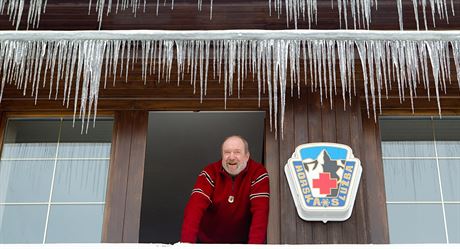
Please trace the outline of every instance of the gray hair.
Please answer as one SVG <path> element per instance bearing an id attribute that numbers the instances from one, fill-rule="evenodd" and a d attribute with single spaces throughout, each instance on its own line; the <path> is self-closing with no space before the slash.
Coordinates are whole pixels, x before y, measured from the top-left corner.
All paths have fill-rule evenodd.
<path id="1" fill-rule="evenodd" d="M 249 153 L 249 148 L 248 143 L 246 139 L 239 135 L 232 135 L 227 137 L 226 137 L 223 142 L 221 146 L 221 150 L 223 149 L 223 145 L 228 139 L 232 138 L 236 137 L 234 138 L 239 138 L 244 144 L 245 154 Z"/>

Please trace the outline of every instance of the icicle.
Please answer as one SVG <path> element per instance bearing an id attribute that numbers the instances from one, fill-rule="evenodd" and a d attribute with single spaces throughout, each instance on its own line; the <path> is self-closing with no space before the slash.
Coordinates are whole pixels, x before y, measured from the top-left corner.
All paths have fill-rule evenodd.
<path id="1" fill-rule="evenodd" d="M 237 97 L 240 98 L 242 75 L 241 77 L 242 71 L 242 45 L 241 41 L 238 40 L 236 43 L 236 53 L 237 71 Z"/>
<path id="2" fill-rule="evenodd" d="M 223 62 L 224 68 L 224 108 L 226 109 L 228 90 L 228 79 L 227 74 L 228 76 L 228 71 L 229 63 L 227 59 L 228 57 L 228 47 L 229 41 L 222 41 L 222 54 L 221 54 Z"/>
<path id="3" fill-rule="evenodd" d="M 281 47 L 280 40 L 275 40 L 274 43 L 272 50 L 273 50 L 272 54 L 273 68 L 273 81 L 272 85 L 273 89 L 273 112 L 275 131 L 277 132 L 278 128 L 278 124 L 277 120 L 278 114 L 278 83 L 280 76 L 280 70 L 281 64 L 280 66 L 281 60 Z"/>
<path id="4" fill-rule="evenodd" d="M 426 44 L 431 63 L 432 69 L 432 74 L 433 74 L 435 90 L 437 102 L 438 107 L 439 115 L 441 115 L 441 109 L 439 91 L 439 70 L 440 72 L 439 49 L 438 42 L 431 41 L 427 41 Z"/>
<path id="5" fill-rule="evenodd" d="M 373 45 L 373 49 L 374 49 L 373 53 L 374 57 L 374 61 L 376 77 L 378 98 L 378 103 L 379 113 L 381 114 L 382 111 L 381 106 L 382 106 L 381 99 L 382 98 L 381 89 L 383 88 L 382 84 L 384 71 L 383 66 L 384 66 L 383 62 L 386 61 L 382 59 L 382 58 L 384 54 L 383 46 L 381 42 L 374 42 Z"/>
<path id="6" fill-rule="evenodd" d="M 176 51 L 177 55 L 176 59 L 177 75 L 177 85 L 179 86 L 184 65 L 185 61 L 185 51 L 184 42 L 182 41 L 174 41 L 175 43 Z"/>
<path id="7" fill-rule="evenodd" d="M 421 29 L 419 27 L 419 22 L 418 9 L 418 5 L 417 0 L 413 0 L 412 2 L 413 2 L 414 15 L 415 17 L 417 30 Z M 401 12 L 400 14 L 401 14 L 400 18 L 401 18 L 402 18 L 402 14 Z M 400 27 L 402 28 L 402 24 L 400 23 Z M 400 19 L 400 21 L 401 23 L 401 19 Z M 402 0 L 397 0 L 400 1 Z M 399 6 L 399 2 L 398 3 Z M 397 8 L 399 9 L 399 7 Z M 398 10 L 398 14 L 399 12 Z"/>
<path id="8" fill-rule="evenodd" d="M 332 79 L 333 75 L 332 70 L 332 66 L 333 62 L 335 65 L 335 61 L 336 60 L 332 61 L 332 53 L 335 53 L 335 50 L 333 49 L 334 43 L 331 41 L 327 41 L 326 46 L 326 56 L 327 60 L 328 76 L 329 88 L 330 106 L 331 110 L 333 107 L 333 95 L 332 93 L 334 88 L 334 93 L 336 96 L 336 88 L 335 81 Z"/>
<path id="9" fill-rule="evenodd" d="M 193 53 L 194 53 L 194 59 L 192 63 L 192 67 L 193 73 L 192 72 L 193 77 L 194 95 L 196 92 L 196 83 L 197 73 L 199 53 L 199 45 L 201 41 L 194 41 L 195 45 L 194 44 L 195 49 Z"/>
<path id="10" fill-rule="evenodd" d="M 328 96 L 328 86 L 329 88 L 327 77 L 327 71 L 326 60 L 327 56 L 326 45 L 324 40 L 320 40 L 320 55 L 321 59 L 319 62 L 319 66 L 320 72 L 319 70 L 320 85 L 321 83 L 321 79 L 323 79 L 324 85 L 324 92 L 327 100 Z M 321 73 L 323 74 L 322 77 L 324 78 L 321 78 Z"/>
<path id="11" fill-rule="evenodd" d="M 283 1 L 279 0 L 272 1 L 268 0 L 269 10 L 269 14 L 272 15 L 272 4 L 274 8 L 274 11 L 278 13 L 278 17 L 285 12 L 287 25 L 293 22 L 295 28 L 299 28 L 299 21 L 301 18 L 307 22 L 309 29 L 313 23 L 317 23 L 318 0 L 286 0 L 283 7 Z M 337 0 L 340 27 L 348 28 L 348 15 L 351 14 L 354 28 L 364 28 L 368 29 L 371 21 L 371 7 L 377 8 L 377 0 Z M 27 4 L 24 0 L 0 0 L 0 14 L 6 13 L 10 18 L 17 30 L 18 29 L 22 18 L 24 8 Z M 450 15 L 455 15 L 453 0 L 451 0 L 450 6 L 451 12 L 448 8 L 447 0 L 429 0 L 430 9 L 433 21 L 433 27 L 435 27 L 436 13 L 439 19 L 445 19 L 448 24 Z M 47 2 L 46 0 L 28 0 L 28 8 L 27 27 L 38 28 L 41 13 L 45 13 Z M 112 13 L 112 0 L 96 0 L 94 6 L 99 24 L 99 28 L 101 28 L 103 16 Z M 425 29 L 428 29 L 427 20 L 427 0 L 412 0 L 412 2 L 417 29 L 420 29 L 418 11 L 421 6 Z M 121 5 L 118 0 L 115 6 L 115 14 L 120 10 L 124 11 L 130 8 L 135 18 L 137 16 L 137 12 L 141 7 L 141 0 L 122 0 Z M 403 21 L 402 0 L 396 0 L 396 7 L 398 11 L 400 29 L 403 30 Z M 212 20 L 213 12 L 213 0 L 210 0 L 210 7 L 209 16 Z M 197 0 L 197 6 L 200 11 L 202 8 L 203 0 Z M 89 0 L 88 13 L 93 9 L 92 0 Z M 160 1 L 156 0 L 156 6 L 157 16 L 159 11 Z M 143 11 L 145 12 L 147 0 L 143 0 Z M 174 0 L 170 0 L 171 9 L 174 9 Z M 345 22 L 342 26 L 342 18 Z M 155 0 L 149 0 L 154 3 Z M 163 3 L 166 5 L 166 0 Z"/>
<path id="12" fill-rule="evenodd" d="M 368 82 L 369 84 L 372 101 L 372 105 L 374 116 L 374 120 L 377 121 L 376 103 L 375 98 L 375 71 L 374 50 L 374 41 L 366 41 L 367 59 L 368 68 L 367 69 L 369 74 L 368 75 Z M 365 82 L 365 87 L 366 89 L 367 85 Z M 363 72 L 364 74 L 364 69 Z"/>
<path id="13" fill-rule="evenodd" d="M 454 60 L 457 76 L 457 80 L 459 88 L 460 90 L 460 41 L 454 41 L 450 42 L 450 43 L 453 50 L 453 54 Z"/>
<path id="14" fill-rule="evenodd" d="M 226 57 L 226 59 L 228 67 L 228 78 L 229 92 L 229 96 L 232 96 L 233 94 L 233 79 L 235 71 L 236 52 L 238 51 L 236 49 L 237 45 L 237 41 L 233 40 L 231 40 L 227 43 L 229 43 L 228 48 L 228 54 Z"/>
<path id="15" fill-rule="evenodd" d="M 405 29 L 403 27 L 403 13 L 402 4 L 402 0 L 397 0 L 397 7 L 399 20 L 399 24 L 400 30 L 401 30 Z M 418 15 L 418 13 L 415 14 Z"/>
<path id="16" fill-rule="evenodd" d="M 277 56 L 279 56 L 279 66 L 280 82 L 279 80 L 280 88 L 281 107 L 280 116 L 281 136 L 283 139 L 284 129 L 284 125 L 285 103 L 286 91 L 287 73 L 288 55 L 290 43 L 290 41 L 280 40 L 279 43 L 278 51 L 277 52 Z M 278 116 L 277 116 L 275 111 L 275 120 L 276 120 Z M 277 95 L 275 88 L 274 91 L 274 95 L 276 94 Z M 277 108 L 275 105 L 275 109 Z"/>
<path id="17" fill-rule="evenodd" d="M 112 0 L 97 0 L 95 6 L 95 10 L 98 16 L 97 20 L 99 23 L 99 30 L 101 27 L 104 11 L 107 16 L 112 12 Z M 131 7 L 132 13 L 135 18 L 137 16 L 137 12 L 141 7 L 141 0 L 124 0 L 120 6 L 118 0 L 115 8 L 115 13 L 117 14 L 119 10 L 124 11 Z M 159 0 L 151 0 L 152 2 L 156 2 L 156 14 L 158 17 L 159 9 L 161 4 Z M 213 7 L 213 0 L 210 0 L 210 8 L 209 12 L 210 20 L 212 19 Z M 198 10 L 202 11 L 202 0 L 197 0 L 197 6 Z M 146 8 L 147 2 L 148 1 L 144 0 L 143 7 L 143 11 L 145 14 Z M 174 8 L 174 0 L 170 0 L 171 10 L 175 9 Z M 89 2 L 89 10 L 88 14 L 90 14 L 91 7 L 92 3 L 91 0 Z M 31 0 L 34 1 L 44 1 L 42 0 Z M 165 0 L 163 5 L 166 5 L 166 0 Z M 36 19 L 38 17 L 33 17 Z M 9 1 L 15 1 L 11 0 Z M 20 0 L 23 1 L 25 0 Z"/>
<path id="18" fill-rule="evenodd" d="M 288 53 L 290 68 L 290 94 L 292 98 L 293 96 L 294 90 L 294 86 L 296 82 L 297 71 L 297 67 L 296 63 L 297 59 L 296 58 L 296 54 L 295 49 L 296 51 L 295 41 L 292 42 L 294 43 L 290 43 L 288 48 L 289 55 Z"/>
<path id="19" fill-rule="evenodd" d="M 370 40 L 312 39 L 308 40 L 288 39 L 250 40 L 240 39 L 210 40 L 177 40 L 169 39 L 135 40 L 71 40 L 63 39 L 52 41 L 34 40 L 30 41 L 12 40 L 0 40 L 0 70 L 2 87 L 0 97 L 2 96 L 5 84 L 15 85 L 25 95 L 29 89 L 36 100 L 40 83 L 49 87 L 48 98 L 62 96 L 62 103 L 68 106 L 73 94 L 74 113 L 79 112 L 79 117 L 85 119 L 87 130 L 89 119 L 97 114 L 98 97 L 101 79 L 106 84 L 108 73 L 114 78 L 121 77 L 126 78 L 122 71 L 126 70 L 125 75 L 133 68 L 128 62 L 135 63 L 141 57 L 142 78 L 146 84 L 148 67 L 158 80 L 164 79 L 168 82 L 171 75 L 172 65 L 176 59 L 179 85 L 187 70 L 190 75 L 190 83 L 195 87 L 199 83 L 200 101 L 206 95 L 209 62 L 213 63 L 215 74 L 224 81 L 224 104 L 226 108 L 227 97 L 233 94 L 234 77 L 237 77 L 238 93 L 244 89 L 243 83 L 250 71 L 258 85 L 259 105 L 262 94 L 267 87 L 271 127 L 283 134 L 287 84 L 290 83 L 292 96 L 296 83 L 300 97 L 301 77 L 306 81 L 308 73 L 312 90 L 319 91 L 321 102 L 323 93 L 331 101 L 338 92 L 335 71 L 337 65 L 344 104 L 347 92 L 351 103 L 352 91 L 356 93 L 354 53 L 356 47 L 362 67 L 366 105 L 369 117 L 371 104 L 376 119 L 377 106 L 381 112 L 382 90 L 388 96 L 392 77 L 397 83 L 400 100 L 404 101 L 406 92 L 410 99 L 411 105 L 414 109 L 413 99 L 417 96 L 417 85 L 423 83 L 429 98 L 430 94 L 430 86 L 429 77 L 433 77 L 439 111 L 440 112 L 440 90 L 446 91 L 450 76 L 451 66 L 449 61 L 451 50 L 457 72 L 457 81 L 460 81 L 460 43 L 455 40 Z M 300 61 L 302 55 L 304 60 L 303 78 Z M 428 56 L 431 63 L 431 70 L 428 69 Z M 45 70 L 42 81 L 40 74 Z M 159 65 L 156 71 L 154 63 Z M 307 69 L 310 62 L 310 73 Z M 46 77 L 49 70 L 50 77 Z M 122 63 L 118 64 L 120 58 Z"/>
<path id="20" fill-rule="evenodd" d="M 272 64 L 272 59 L 274 40 L 269 40 L 271 41 L 264 41 L 264 45 L 263 50 L 265 55 L 263 55 L 264 63 L 266 66 L 266 76 L 267 84 L 269 99 L 269 107 L 270 125 L 270 129 L 272 129 L 273 125 L 273 100 L 273 96 L 272 87 L 273 89 L 272 72 L 273 69 Z M 275 130 L 275 138 L 277 135 L 277 130 Z"/>
<path id="21" fill-rule="evenodd" d="M 200 68 L 199 72 L 200 76 L 200 102 L 201 104 L 203 100 L 204 90 L 204 77 L 203 72 L 204 74 L 203 68 L 204 56 L 203 41 L 197 41 L 198 43 L 199 64 L 199 68 Z"/>
<path id="22" fill-rule="evenodd" d="M 351 89 L 347 89 L 347 57 L 345 41 L 337 41 L 337 48 L 338 54 L 339 68 L 341 83 L 342 92 L 342 96 L 344 104 L 344 110 L 346 106 L 346 90 L 351 91 Z"/>
<path id="23" fill-rule="evenodd" d="M 261 85 L 262 85 L 261 78 L 261 74 L 266 71 L 261 71 L 263 66 L 262 63 L 262 53 L 263 55 L 262 45 L 260 41 L 252 41 L 253 45 L 255 47 L 253 50 L 253 56 L 256 57 L 252 60 L 256 61 L 255 63 L 257 64 L 256 69 L 253 69 L 253 72 L 257 71 L 257 75 L 258 95 L 258 107 L 260 107 L 261 101 L 261 90 L 262 92 Z"/>
<path id="24" fill-rule="evenodd" d="M 298 97 L 300 100 L 301 91 L 300 86 L 301 88 L 301 74 L 300 63 L 301 51 L 300 45 L 301 47 L 301 42 L 296 40 L 294 44 L 295 44 L 294 55 L 291 55 L 292 58 L 292 56 L 296 57 L 293 59 L 295 62 L 296 66 L 296 70 L 294 70 L 296 74 L 297 92 Z"/>
<path id="25" fill-rule="evenodd" d="M 24 9 L 25 4 L 24 0 L 2 0 L 0 3 L 0 14 L 3 14 L 6 5 L 6 14 L 10 16 L 10 20 L 18 31 L 20 25 Z M 26 28 L 32 27 L 33 28 L 38 28 L 41 13 L 44 13 L 46 9 L 47 1 L 39 0 L 29 0 L 29 7 Z"/>
<path id="26" fill-rule="evenodd" d="M 370 116 L 369 108 L 368 89 L 368 80 L 369 78 L 367 72 L 367 47 L 365 42 L 363 41 L 356 41 L 355 43 L 359 53 L 363 74 L 364 86 L 366 105 L 367 111 L 367 115 Z"/>
<path id="27" fill-rule="evenodd" d="M 164 57 L 166 61 L 162 63 L 166 63 L 166 69 L 167 73 L 166 80 L 169 84 L 170 80 L 170 78 L 172 70 L 173 61 L 174 53 L 173 47 L 174 45 L 174 41 L 169 41 L 165 41 L 166 48 L 165 51 L 166 55 Z"/>
<path id="28" fill-rule="evenodd" d="M 205 59 L 204 57 L 205 63 L 205 68 L 204 75 L 205 73 L 204 81 L 205 79 L 204 86 L 204 94 L 206 97 L 207 91 L 207 87 L 209 68 L 209 60 L 210 50 L 211 42 L 209 41 L 205 41 Z"/>

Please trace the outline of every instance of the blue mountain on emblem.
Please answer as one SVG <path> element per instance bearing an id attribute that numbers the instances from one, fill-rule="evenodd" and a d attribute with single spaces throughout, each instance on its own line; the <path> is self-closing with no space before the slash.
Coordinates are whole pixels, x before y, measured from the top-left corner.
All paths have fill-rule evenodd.
<path id="1" fill-rule="evenodd" d="M 308 175 L 308 177 L 314 189 L 315 187 L 314 183 L 315 179 L 319 179 L 322 173 L 329 173 L 330 178 L 336 181 L 336 182 L 340 182 L 343 174 L 344 164 L 345 166 L 345 160 L 337 159 L 339 160 L 332 160 L 327 150 L 324 147 L 319 154 L 315 157 L 316 159 L 311 158 L 307 158 L 301 161 Z M 330 193 L 326 195 L 328 197 L 337 196 L 338 188 L 333 188 Z M 329 150 L 337 154 L 342 152 L 336 150 Z M 314 194 L 318 196 L 322 196 L 324 195 L 314 193 L 318 191 L 313 190 Z"/>

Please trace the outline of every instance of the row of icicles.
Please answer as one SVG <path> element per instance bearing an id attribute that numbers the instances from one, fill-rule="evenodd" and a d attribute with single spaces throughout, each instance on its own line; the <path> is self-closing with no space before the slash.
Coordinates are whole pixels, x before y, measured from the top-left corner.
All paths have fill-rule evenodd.
<path id="1" fill-rule="evenodd" d="M 250 78 L 258 84 L 259 105 L 262 94 L 268 97 L 269 103 L 270 123 L 277 132 L 279 124 L 283 135 L 283 129 L 286 94 L 300 96 L 300 87 L 309 87 L 320 95 L 321 102 L 328 98 L 332 105 L 333 96 L 341 95 L 345 103 L 351 103 L 351 98 L 356 95 L 355 66 L 355 59 L 360 61 L 364 80 L 363 85 L 358 87 L 364 89 L 368 116 L 371 116 L 371 109 L 375 118 L 381 106 L 381 100 L 392 89 L 398 89 L 400 101 L 410 98 L 412 105 L 418 89 L 423 88 L 429 97 L 434 95 L 441 113 L 440 95 L 452 81 L 450 57 L 454 59 L 458 82 L 460 82 L 460 41 L 355 41 L 333 40 L 150 40 L 135 41 L 127 40 L 19 41 L 0 41 L 1 102 L 5 84 L 14 84 L 18 89 L 22 89 L 24 95 L 31 94 L 37 100 L 39 88 L 49 86 L 49 98 L 62 98 L 63 104 L 68 107 L 71 99 L 79 100 L 74 102 L 74 113 L 79 113 L 80 119 L 96 117 L 99 91 L 101 87 L 105 88 L 112 77 L 114 85 L 116 77 L 124 77 L 128 82 L 128 73 L 135 63 L 140 63 L 142 68 L 142 78 L 146 84 L 150 82 L 190 82 L 194 90 L 199 92 L 201 101 L 205 98 L 209 76 L 224 85 L 224 106 L 228 97 L 235 94 L 239 97 L 244 85 L 244 80 Z M 177 79 L 171 79 L 172 68 L 177 68 Z"/>
<path id="2" fill-rule="evenodd" d="M 317 24 L 317 4 L 318 0 L 268 0 L 269 10 L 271 16 L 273 7 L 279 19 L 283 13 L 283 1 L 287 24 L 288 28 L 290 23 L 294 22 L 294 26 L 297 30 L 299 20 L 305 21 L 310 29 L 312 24 Z M 339 14 L 340 27 L 357 29 L 358 28 L 369 29 L 371 18 L 371 7 L 378 7 L 377 0 L 337 0 L 337 6 Z M 445 19 L 448 23 L 448 18 L 450 14 L 455 15 L 453 0 L 448 5 L 447 0 L 412 0 L 417 29 L 421 26 L 418 13 L 420 8 L 422 10 L 423 18 L 424 28 L 428 30 L 427 13 L 429 8 L 431 15 L 433 26 L 435 26 L 437 14 L 439 19 Z M 95 9 L 98 14 L 99 28 L 101 25 L 103 16 L 111 13 L 113 7 L 115 13 L 131 8 L 135 17 L 139 8 L 145 12 L 147 0 L 116 0 L 116 4 L 114 0 L 96 0 Z M 23 0 L 0 0 L 0 14 L 6 13 L 18 30 L 20 23 L 25 4 Z M 37 28 L 40 20 L 40 15 L 45 12 L 47 0 L 29 0 L 29 9 L 27 21 L 27 27 Z M 403 19 L 402 0 L 395 0 L 399 16 L 399 25 L 401 30 L 403 30 Z M 156 14 L 158 15 L 160 5 L 166 4 L 166 0 L 161 3 L 156 0 Z M 213 0 L 210 0 L 210 18 L 212 18 L 212 10 Z M 351 15 L 354 24 L 348 24 L 348 15 Z M 202 0 L 198 0 L 198 8 L 201 12 L 202 6 Z M 91 12 L 92 4 L 92 0 L 89 0 L 89 12 Z M 173 10 L 175 0 L 171 0 L 170 6 Z M 342 18 L 344 23 L 342 25 Z"/>

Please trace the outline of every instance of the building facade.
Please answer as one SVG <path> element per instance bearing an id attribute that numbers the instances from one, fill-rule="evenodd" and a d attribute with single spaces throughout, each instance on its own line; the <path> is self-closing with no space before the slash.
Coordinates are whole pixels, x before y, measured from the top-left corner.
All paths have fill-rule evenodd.
<path id="1" fill-rule="evenodd" d="M 330 96 L 321 96 L 308 75 L 294 86 L 287 85 L 284 119 L 272 120 L 270 89 L 261 93 L 255 76 L 248 75 L 240 92 L 227 96 L 225 87 L 210 71 L 204 98 L 200 99 L 199 88 L 189 82 L 190 72 L 182 79 L 174 64 L 169 82 L 154 75 L 144 81 L 141 59 L 127 63 L 123 77 L 109 77 L 106 85 L 100 88 L 96 121 L 76 118 L 75 124 L 73 107 L 78 98 L 70 97 L 68 104 L 50 77 L 63 81 L 66 77 L 45 68 L 39 73 L 46 82 L 36 81 L 38 90 L 35 102 L 32 90 L 11 83 L 15 80 L 4 76 L 5 85 L 0 106 L 0 137 L 2 152 L 0 167 L 0 243 L 107 242 L 153 242 L 172 243 L 178 238 L 183 206 L 199 168 L 219 157 L 218 147 L 222 138 L 237 132 L 249 136 L 254 148 L 253 153 L 269 170 L 271 192 L 268 243 L 295 244 L 320 244 L 331 243 L 354 244 L 407 243 L 460 243 L 460 192 L 455 180 L 460 176 L 460 135 L 458 115 L 460 104 L 454 58 L 450 59 L 452 67 L 445 77 L 451 79 L 444 87 L 439 99 L 441 116 L 432 85 L 424 89 L 420 74 L 414 81 L 419 85 L 411 98 L 401 99 L 400 89 L 396 79 L 391 80 L 392 87 L 381 99 L 381 108 L 375 116 L 367 102 L 371 100 L 364 86 L 366 78 L 356 52 L 356 91 L 346 100 L 341 94 L 341 85 Z M 210 3 L 204 3 L 200 12 L 195 2 L 175 2 L 173 11 L 170 4 L 147 3 L 144 13 L 140 8 L 134 18 L 131 9 L 104 15 L 99 27 L 95 3 L 89 16 L 87 1 L 50 1 L 40 21 L 39 30 L 196 30 L 251 29 L 279 30 L 286 28 L 286 16 L 270 15 L 267 1 L 228 1 L 214 2 L 210 20 Z M 355 156 L 361 160 L 363 171 L 352 215 L 347 221 L 326 223 L 302 221 L 297 214 L 283 168 L 298 145 L 315 142 L 328 142 L 346 144 L 352 148 Z M 378 1 L 378 10 L 373 10 L 370 28 L 377 30 L 399 30 L 398 13 L 395 1 Z M 328 1 L 318 1 L 318 18 L 312 28 L 327 30 L 343 28 L 337 3 Z M 435 29 L 431 17 L 426 20 L 431 30 L 457 30 L 460 24 L 459 16 L 449 15 L 449 23 L 436 17 Z M 412 1 L 402 1 L 404 30 L 416 30 Z M 180 144 L 186 144 L 203 161 L 190 170 L 186 168 L 196 157 L 188 158 Z M 15 30 L 6 14 L 0 18 L 1 30 Z M 203 142 L 218 150 L 214 151 L 200 147 Z M 25 13 L 19 29 L 27 29 Z M 170 128 L 171 137 L 162 137 L 164 129 Z M 308 28 L 308 23 L 299 20 L 298 28 Z M 197 118 L 210 126 L 204 129 L 202 123 L 193 123 Z M 175 157 L 179 158 L 174 164 L 166 164 Z M 166 154 L 165 162 L 155 160 Z M 181 141 L 181 135 L 184 140 L 193 139 L 191 144 Z M 194 132 L 202 137 L 189 137 Z M 420 22 L 423 11 L 419 8 Z"/>

